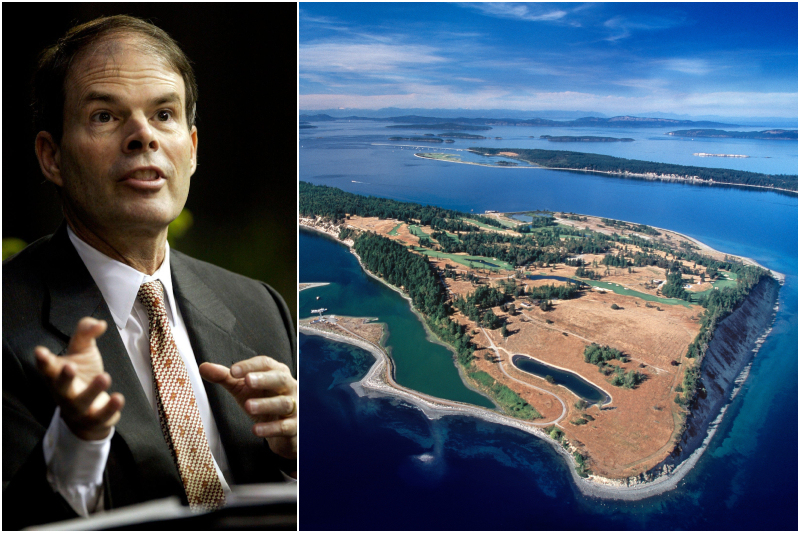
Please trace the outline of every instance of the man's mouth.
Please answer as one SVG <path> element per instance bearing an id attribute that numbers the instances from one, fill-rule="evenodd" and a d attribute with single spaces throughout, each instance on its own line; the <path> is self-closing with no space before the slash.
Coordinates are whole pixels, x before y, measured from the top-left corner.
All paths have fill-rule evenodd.
<path id="1" fill-rule="evenodd" d="M 119 181 L 137 189 L 146 190 L 159 190 L 166 180 L 162 172 L 158 168 L 146 167 L 132 170 L 124 174 Z"/>
<path id="2" fill-rule="evenodd" d="M 158 179 L 160 176 L 156 170 L 148 169 L 143 169 L 134 171 L 126 175 L 126 179 L 131 179 L 143 181 L 150 181 Z"/>

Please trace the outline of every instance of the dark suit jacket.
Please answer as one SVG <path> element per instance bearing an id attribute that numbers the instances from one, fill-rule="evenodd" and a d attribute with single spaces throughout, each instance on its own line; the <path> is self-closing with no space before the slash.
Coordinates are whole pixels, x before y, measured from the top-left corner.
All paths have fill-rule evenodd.
<path id="1" fill-rule="evenodd" d="M 57 354 L 63 354 L 79 319 L 86 315 L 105 320 L 112 326 L 97 341 L 106 370 L 112 377 L 111 391 L 121 392 L 127 401 L 114 434 L 104 476 L 105 508 L 114 508 L 172 495 L 186 499 L 178 472 L 161 432 L 160 425 L 147 400 L 103 296 L 72 245 L 64 223 L 54 235 L 40 239 L 3 264 L 3 530 L 76 517 L 66 501 L 48 485 L 41 442 L 56 407 L 52 395 L 36 368 L 33 347 L 41 344 Z M 171 250 L 171 267 L 175 296 L 186 325 L 197 362 L 214 362 L 230 367 L 234 362 L 265 354 L 288 365 L 296 376 L 296 340 L 290 315 L 281 297 L 267 285 L 241 276 Z M 251 434 L 252 421 L 221 386 L 205 383 L 210 404 L 221 436 L 235 484 L 283 480 L 280 470 L 293 471 L 296 465 L 272 454 L 264 440 Z"/>

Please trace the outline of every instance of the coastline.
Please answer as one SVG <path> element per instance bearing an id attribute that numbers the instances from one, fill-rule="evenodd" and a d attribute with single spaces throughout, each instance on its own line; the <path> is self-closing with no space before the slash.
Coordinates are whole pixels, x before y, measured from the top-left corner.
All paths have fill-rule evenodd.
<path id="1" fill-rule="evenodd" d="M 733 382 L 724 387 L 726 400 L 699 421 L 702 441 L 682 450 L 676 461 L 671 462 L 670 457 L 655 467 L 634 477 L 623 479 L 611 479 L 590 474 L 587 478 L 581 478 L 575 470 L 576 464 L 570 448 L 566 449 L 542 430 L 541 426 L 558 425 L 558 421 L 542 423 L 526 422 L 485 408 L 432 397 L 403 387 L 394 381 L 393 362 L 383 347 L 370 343 L 300 325 L 298 329 L 303 333 L 323 336 L 335 341 L 356 345 L 370 352 L 377 360 L 364 377 L 351 385 L 359 397 L 389 397 L 401 399 L 418 408 L 431 420 L 447 415 L 465 415 L 516 428 L 543 439 L 564 457 L 577 488 L 583 495 L 595 498 L 634 501 L 658 495 L 675 488 L 683 477 L 691 471 L 710 443 L 728 407 L 746 380 L 753 359 L 771 330 L 777 311 L 777 288 L 771 301 L 764 299 L 752 305 L 768 304 L 771 317 L 765 328 L 752 323 L 759 331 L 752 331 L 747 341 L 740 346 Z M 429 339 L 450 348 L 431 333 L 422 317 L 402 291 L 366 270 L 360 258 L 352 248 L 353 240 L 344 243 L 357 258 L 363 271 L 402 295 L 424 326 Z M 323 229 L 311 225 L 316 220 L 300 218 L 299 224 L 309 229 L 332 236 L 339 242 L 333 224 Z M 742 305 L 722 322 L 730 321 L 740 308 L 752 303 L 753 295 L 749 295 Z M 669 230 L 706 249 L 716 251 L 693 238 Z M 766 269 L 773 274 L 773 279 L 782 286 L 785 275 Z M 761 266 L 750 258 L 740 257 L 750 264 Z M 692 410 L 689 415 L 694 419 L 699 415 Z M 718 339 L 716 334 L 711 344 Z M 464 377 L 459 366 L 459 373 Z"/>

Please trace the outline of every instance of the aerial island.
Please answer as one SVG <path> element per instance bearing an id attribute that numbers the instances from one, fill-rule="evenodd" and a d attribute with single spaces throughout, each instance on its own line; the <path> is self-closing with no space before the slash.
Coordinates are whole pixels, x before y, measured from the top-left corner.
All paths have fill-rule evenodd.
<path id="1" fill-rule="evenodd" d="M 315 316 L 301 321 L 299 330 L 362 346 L 376 357 L 375 365 L 354 388 L 362 394 L 400 397 L 432 416 L 464 414 L 512 426 L 547 440 L 572 464 L 575 481 L 582 492 L 604 498 L 637 499 L 673 488 L 700 456 L 773 320 L 781 275 L 767 270 L 748 259 L 727 255 L 681 234 L 641 224 L 572 213 L 539 212 L 475 214 L 349 193 L 335 188 L 300 182 L 299 224 L 326 233 L 349 246 L 367 272 L 403 294 L 428 329 L 431 338 L 448 346 L 465 385 L 488 396 L 496 406 L 494 410 L 424 395 L 395 382 L 393 362 L 383 346 L 384 326 L 368 317 Z"/>

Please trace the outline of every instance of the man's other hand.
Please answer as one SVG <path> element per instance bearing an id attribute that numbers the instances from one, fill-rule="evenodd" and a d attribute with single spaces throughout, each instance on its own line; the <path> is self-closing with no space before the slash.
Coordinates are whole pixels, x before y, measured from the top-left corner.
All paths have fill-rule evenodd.
<path id="1" fill-rule="evenodd" d="M 202 377 L 208 381 L 220 384 L 230 392 L 245 412 L 255 421 L 252 430 L 255 435 L 266 438 L 272 451 L 287 459 L 297 459 L 297 401 L 298 387 L 287 366 L 269 357 L 263 355 L 235 363 L 230 369 L 220 364 L 202 363 L 199 368 Z"/>
<path id="2" fill-rule="evenodd" d="M 61 417 L 72 432 L 78 437 L 84 440 L 100 440 L 108 436 L 113 426 L 118 422 L 125 398 L 118 392 L 110 395 L 106 392 L 111 383 L 111 376 L 103 370 L 103 362 L 95 340 L 107 330 L 107 322 L 85 317 L 80 320 L 68 346 L 66 356 L 57 356 L 44 346 L 37 346 L 34 350 L 39 371 L 48 379 L 50 387 L 61 410 Z"/>

